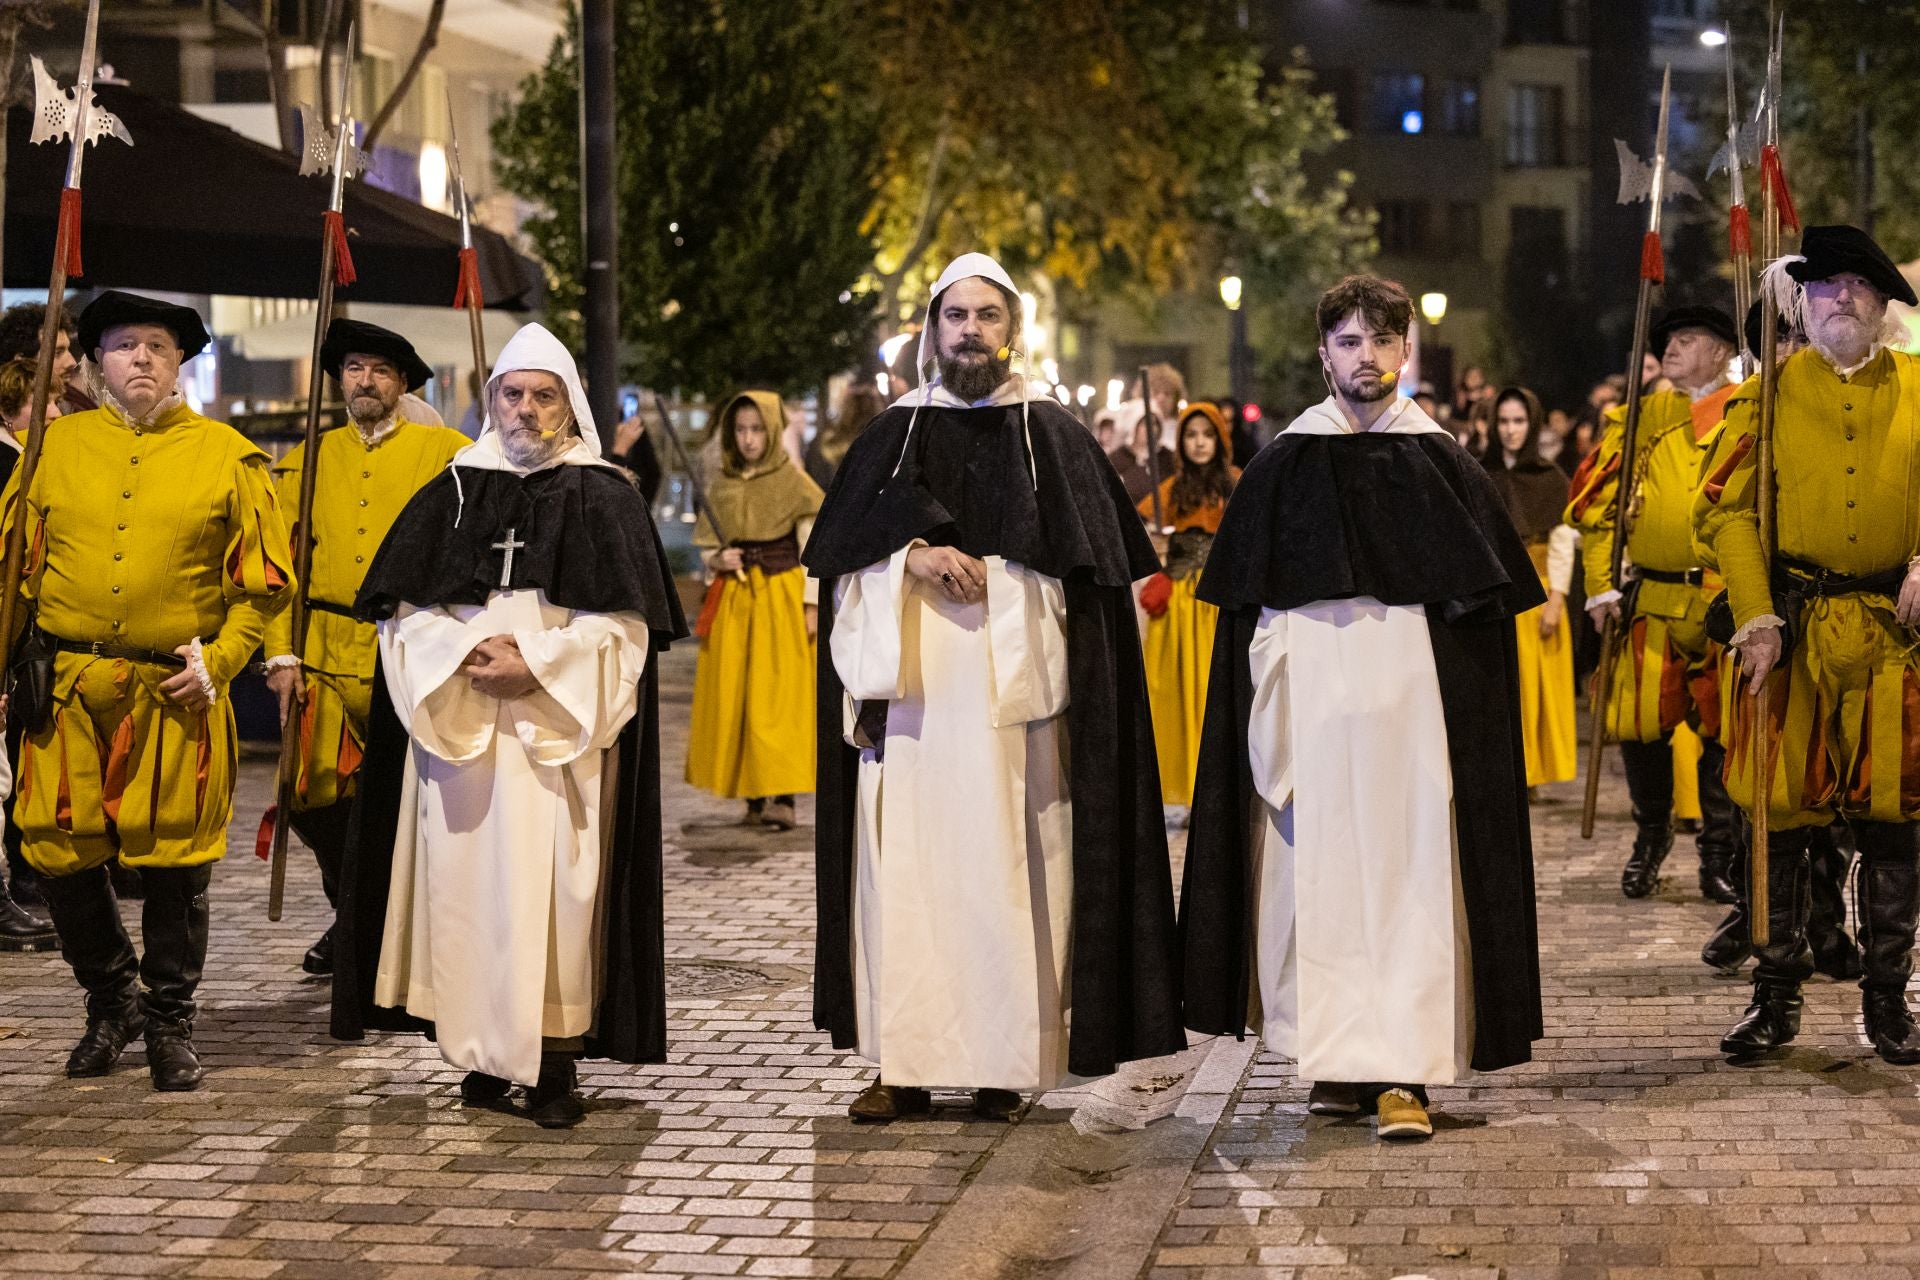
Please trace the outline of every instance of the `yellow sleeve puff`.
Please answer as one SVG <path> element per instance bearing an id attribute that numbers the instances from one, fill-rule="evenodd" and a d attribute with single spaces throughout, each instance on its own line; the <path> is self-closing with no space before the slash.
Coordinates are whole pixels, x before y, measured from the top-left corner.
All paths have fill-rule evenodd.
<path id="1" fill-rule="evenodd" d="M 1728 402 L 1726 418 L 1711 438 L 1702 462 L 1701 483 L 1693 507 L 1694 543 L 1703 563 L 1719 572 L 1727 587 L 1736 625 L 1743 626 L 1754 619 L 1774 612 L 1767 572 L 1767 559 L 1760 541 L 1756 505 L 1757 477 L 1757 383 L 1751 380 Z"/>
<path id="2" fill-rule="evenodd" d="M 227 613 L 214 640 L 204 646 L 203 657 L 212 680 L 222 685 L 233 680 L 259 645 L 269 621 L 291 602 L 293 582 L 292 557 L 288 533 L 280 512 L 266 455 L 254 449 L 233 461 L 228 512 L 230 534 L 224 558 L 223 590 L 227 601 Z"/>

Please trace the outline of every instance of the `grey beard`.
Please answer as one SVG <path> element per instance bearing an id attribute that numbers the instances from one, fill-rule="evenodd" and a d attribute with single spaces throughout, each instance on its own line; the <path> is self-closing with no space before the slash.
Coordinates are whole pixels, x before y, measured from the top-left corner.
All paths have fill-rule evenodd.
<path id="1" fill-rule="evenodd" d="M 363 415 L 359 408 L 361 401 L 357 399 L 349 400 L 349 414 L 357 425 L 366 429 L 376 428 L 393 416 L 397 408 L 397 401 L 392 405 L 381 404 L 373 416 Z"/>
<path id="2" fill-rule="evenodd" d="M 574 436 L 569 428 L 563 428 L 560 433 L 546 440 L 535 435 L 526 445 L 517 443 L 519 437 L 501 433 L 501 445 L 504 455 L 515 466 L 528 469 L 539 469 L 556 458 L 571 446 Z"/>
<path id="3" fill-rule="evenodd" d="M 971 403 L 988 398 L 1010 375 L 1010 363 L 989 355 L 985 361 L 979 363 L 941 356 L 938 363 L 942 386 L 964 401 Z"/>

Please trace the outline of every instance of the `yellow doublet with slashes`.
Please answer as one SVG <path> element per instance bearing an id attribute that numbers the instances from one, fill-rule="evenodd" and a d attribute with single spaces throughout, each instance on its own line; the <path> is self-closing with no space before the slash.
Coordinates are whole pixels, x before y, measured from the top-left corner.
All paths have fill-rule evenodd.
<path id="1" fill-rule="evenodd" d="M 68 416 L 51 423 L 26 507 L 28 558 L 23 596 L 36 607 L 38 625 L 57 637 L 171 653 L 198 638 L 218 700 L 206 711 L 188 712 L 168 702 L 157 690 L 179 667 L 62 651 L 56 658 L 53 715 L 21 748 L 16 813 L 27 859 L 46 874 L 70 874 L 119 856 L 133 865 L 188 866 L 216 860 L 224 851 L 235 763 L 234 721 L 226 689 L 255 651 L 268 621 L 290 599 L 291 554 L 270 481 L 267 455 L 232 428 L 177 404 L 147 424 L 133 424 L 114 408 Z M 7 522 L 19 517 L 18 469 L 3 498 Z"/>
<path id="2" fill-rule="evenodd" d="M 1779 747 L 1768 810 L 1775 829 L 1822 824 L 1841 814 L 1881 821 L 1920 818 L 1920 670 L 1915 634 L 1896 620 L 1892 593 L 1849 591 L 1809 599 L 1798 616 L 1799 641 L 1769 691 Z M 1776 536 L 1781 558 L 1852 578 L 1902 570 L 1920 546 L 1920 357 L 1884 349 L 1851 376 L 1842 377 L 1822 354 L 1808 348 L 1780 366 L 1775 426 Z M 1725 428 L 1705 464 L 1695 508 L 1696 543 L 1726 581 L 1736 626 L 1778 612 L 1758 534 L 1756 509 L 1758 386 L 1750 379 L 1730 404 Z M 1752 699 L 1739 697 L 1730 718 L 1728 784 L 1735 798 L 1749 805 L 1754 765 L 1748 750 Z"/>
<path id="3" fill-rule="evenodd" d="M 361 623 L 335 610 L 350 609 L 375 554 L 404 507 L 421 487 L 441 472 L 469 439 L 455 430 L 400 420 L 371 444 L 353 425 L 332 429 L 320 437 L 312 524 L 314 532 L 309 600 L 322 606 L 310 610 L 304 658 L 307 693 L 301 728 L 301 771 L 295 786 L 295 809 L 321 808 L 352 794 L 352 781 L 364 747 L 376 656 L 376 630 L 372 623 Z M 280 505 L 289 522 L 295 520 L 305 456 L 304 444 L 290 451 L 275 468 Z M 267 628 L 265 648 L 269 659 L 292 654 L 291 611 L 280 614 Z"/>

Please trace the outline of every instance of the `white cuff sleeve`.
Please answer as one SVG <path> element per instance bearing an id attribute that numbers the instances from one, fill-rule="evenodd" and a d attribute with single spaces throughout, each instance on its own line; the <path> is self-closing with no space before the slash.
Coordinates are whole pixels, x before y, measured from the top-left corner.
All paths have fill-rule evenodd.
<path id="1" fill-rule="evenodd" d="M 218 702 L 218 690 L 205 664 L 202 639 L 196 637 L 191 642 L 187 663 L 188 669 L 193 672 L 210 705 Z"/>
<path id="2" fill-rule="evenodd" d="M 1609 590 L 1588 597 L 1585 606 L 1589 611 L 1604 605 L 1622 600 L 1622 593 L 1617 590 Z"/>
<path id="3" fill-rule="evenodd" d="M 1729 642 L 1729 647 L 1740 648 L 1759 631 L 1765 629 L 1778 629 L 1784 626 L 1784 619 L 1772 614 L 1766 614 L 1753 619 L 1738 629 Z"/>
<path id="4" fill-rule="evenodd" d="M 290 667 L 297 668 L 302 665 L 300 659 L 291 654 L 282 654 L 267 659 L 264 665 L 267 672 Z"/>

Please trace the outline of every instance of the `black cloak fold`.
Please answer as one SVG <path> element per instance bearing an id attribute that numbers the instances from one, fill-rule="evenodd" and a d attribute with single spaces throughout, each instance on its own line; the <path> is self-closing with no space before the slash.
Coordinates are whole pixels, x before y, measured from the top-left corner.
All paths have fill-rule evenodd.
<path id="1" fill-rule="evenodd" d="M 625 479 L 605 468 L 568 465 L 524 476 L 462 468 L 463 510 L 449 471 L 432 480 L 409 502 L 376 556 L 358 598 L 357 613 L 367 619 L 390 618 L 401 601 L 417 606 L 481 604 L 498 586 L 504 553 L 491 547 L 510 527 L 527 546 L 516 551 L 512 587 L 543 590 L 551 603 L 587 612 L 637 612 L 645 617 L 657 652 L 688 633 L 656 530 L 643 500 Z M 604 887 L 600 991 L 585 1054 L 633 1063 L 664 1061 L 666 1042 L 657 662 L 649 661 L 640 679 L 637 709 L 615 742 L 618 764 L 602 797 L 613 822 Z M 339 889 L 331 1033 L 338 1040 L 361 1040 L 368 1030 L 434 1032 L 430 1024 L 373 1001 L 410 738 L 394 710 L 382 670 L 376 669 L 367 744 L 359 771 Z"/>
<path id="2" fill-rule="evenodd" d="M 1425 605 L 1448 738 L 1459 866 L 1470 942 L 1476 1018 L 1472 1068 L 1489 1071 L 1526 1061 L 1543 1030 L 1530 830 L 1519 722 L 1514 617 L 1544 602 L 1531 562 L 1485 472 L 1452 438 L 1436 433 L 1323 436 L 1301 433 L 1278 436 L 1244 472 L 1216 539 L 1198 595 L 1220 606 L 1190 825 L 1181 906 L 1187 1026 L 1206 1033 L 1245 1034 L 1256 905 L 1250 816 L 1258 811 L 1247 746 L 1253 689 L 1248 650 L 1264 608 L 1291 609 L 1318 601 L 1370 596 L 1390 605 Z"/>
<path id="3" fill-rule="evenodd" d="M 1052 405 L 1034 402 L 1029 419 L 1039 494 L 1027 466 L 1019 406 L 920 410 L 906 462 L 892 475 L 906 436 L 908 410 L 896 407 L 874 421 L 851 446 L 818 517 L 804 559 L 830 602 L 835 578 L 885 560 L 916 537 L 979 557 L 995 554 L 1064 581 L 1067 604 L 1069 770 L 1073 813 L 1070 1071 L 1085 1077 L 1110 1073 L 1121 1062 L 1173 1053 L 1185 1047 L 1179 1005 L 1180 975 L 1170 872 L 1144 669 L 1129 583 L 1159 569 L 1150 543 L 1112 468 L 1085 427 Z M 832 608 L 821 609 L 819 638 L 816 886 L 818 909 L 814 1020 L 838 1049 L 856 1046 L 852 930 L 857 752 L 841 738 L 843 688 L 831 660 Z"/>

